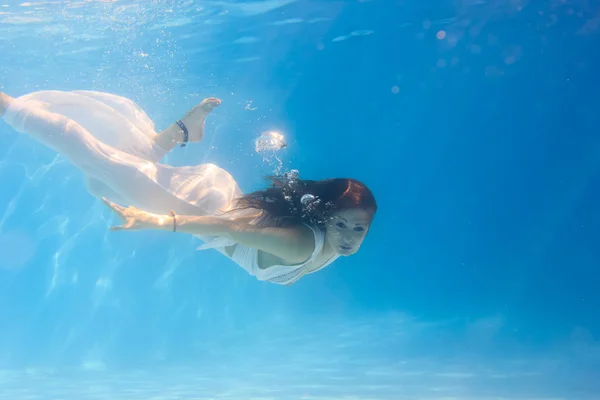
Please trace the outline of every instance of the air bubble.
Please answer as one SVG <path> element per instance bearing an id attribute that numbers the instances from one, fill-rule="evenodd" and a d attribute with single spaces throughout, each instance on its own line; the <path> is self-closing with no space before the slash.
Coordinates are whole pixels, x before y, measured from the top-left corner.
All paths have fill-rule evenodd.
<path id="1" fill-rule="evenodd" d="M 301 199 L 301 203 L 306 206 L 314 201 L 315 201 L 316 197 L 314 195 L 310 194 L 304 194 Z"/>
<path id="2" fill-rule="evenodd" d="M 269 131 L 262 134 L 255 142 L 255 148 L 256 152 L 263 155 L 263 161 L 273 166 L 275 175 L 278 175 L 283 167 L 283 162 L 276 153 L 287 146 L 285 138 L 281 133 L 273 131 Z"/>
<path id="3" fill-rule="evenodd" d="M 262 134 L 255 142 L 255 146 L 256 152 L 261 153 L 267 151 L 278 151 L 288 146 L 287 145 L 285 138 L 281 133 L 273 131 L 269 131 Z"/>

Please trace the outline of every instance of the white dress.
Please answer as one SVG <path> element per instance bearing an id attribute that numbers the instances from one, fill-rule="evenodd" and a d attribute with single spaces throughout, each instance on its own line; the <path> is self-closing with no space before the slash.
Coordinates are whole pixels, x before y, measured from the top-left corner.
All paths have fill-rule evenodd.
<path id="1" fill-rule="evenodd" d="M 18 132 L 26 133 L 59 153 L 84 173 L 89 192 L 96 197 L 104 197 L 123 206 L 134 206 L 150 213 L 166 214 L 172 210 L 181 215 L 216 215 L 230 207 L 232 200 L 243 193 L 229 172 L 213 164 L 175 167 L 158 163 L 167 152 L 155 144 L 153 138 L 157 135 L 153 123 L 143 110 L 131 100 L 112 94 L 90 91 L 40 91 L 16 98 L 5 112 L 3 119 Z M 227 238 L 196 236 L 205 242 L 199 250 L 213 248 L 230 258 L 257 279 L 278 284 L 290 284 L 306 274 L 323 268 L 335 260 L 337 255 L 320 267 L 311 271 L 310 265 L 321 251 L 324 244 L 324 234 L 317 227 L 311 227 L 315 240 L 315 248 L 311 257 L 304 262 L 293 266 L 283 265 L 260 269 L 257 264 L 257 250 L 240 245 Z M 235 245 L 232 256 L 228 255 L 224 248 Z"/>
<path id="2" fill-rule="evenodd" d="M 153 123 L 143 110 L 131 100 L 111 94 L 91 91 L 39 91 L 17 98 L 5 112 L 4 120 L 19 132 L 26 133 L 55 150 L 77 167 L 85 174 L 88 189 L 95 197 L 105 197 L 123 206 L 131 205 L 152 213 L 167 214 L 171 209 L 179 214 L 194 215 L 212 215 L 229 206 L 233 198 L 241 195 L 241 190 L 231 175 L 226 171 L 213 164 L 175 167 L 158 163 L 166 151 L 155 144 L 153 138 L 157 135 Z"/>
<path id="3" fill-rule="evenodd" d="M 246 270 L 249 274 L 254 276 L 259 280 L 282 285 L 288 285 L 294 283 L 305 275 L 313 273 L 324 268 L 336 260 L 340 256 L 334 255 L 322 265 L 317 268 L 311 268 L 311 265 L 323 249 L 325 242 L 325 233 L 316 227 L 311 225 L 305 224 L 312 230 L 315 243 L 314 249 L 310 257 L 306 260 L 300 263 L 292 265 L 274 265 L 262 270 L 258 264 L 258 249 L 231 242 L 227 239 L 217 238 L 213 240 L 209 240 L 203 245 L 199 247 L 200 250 L 215 247 L 220 251 L 229 257 L 237 264 Z M 224 250 L 223 245 L 230 245 L 236 244 L 230 257 Z"/>

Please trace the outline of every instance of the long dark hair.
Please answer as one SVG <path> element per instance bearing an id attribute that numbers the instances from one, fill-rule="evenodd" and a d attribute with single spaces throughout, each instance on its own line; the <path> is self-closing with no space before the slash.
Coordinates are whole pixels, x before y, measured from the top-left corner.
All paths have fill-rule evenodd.
<path id="1" fill-rule="evenodd" d="M 329 218 L 334 211 L 354 208 L 360 208 L 366 210 L 374 215 L 377 210 L 377 206 L 374 196 L 367 186 L 358 180 L 347 178 L 328 179 L 317 181 L 299 179 L 297 171 L 292 171 L 281 176 L 270 176 L 266 178 L 272 183 L 268 188 L 247 194 L 235 200 L 233 210 L 248 209 L 262 210 L 260 225 L 279 226 L 304 222 L 313 224 L 323 228 Z"/>

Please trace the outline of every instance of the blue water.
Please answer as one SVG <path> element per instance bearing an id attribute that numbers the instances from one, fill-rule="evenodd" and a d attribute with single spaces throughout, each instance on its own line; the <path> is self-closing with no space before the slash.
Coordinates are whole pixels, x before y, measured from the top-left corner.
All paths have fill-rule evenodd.
<path id="1" fill-rule="evenodd" d="M 30 2 L 0 0 L 0 90 L 16 97 L 42 89 L 106 91 L 135 100 L 162 130 L 205 97 L 218 96 L 224 102 L 209 118 L 205 142 L 175 149 L 166 160 L 174 166 L 214 162 L 231 172 L 245 192 L 263 187 L 263 176 L 277 170 L 299 169 L 301 178 L 354 177 L 370 185 L 378 200 L 379 212 L 360 252 L 286 287 L 260 282 L 215 251 L 196 252 L 199 241 L 190 236 L 160 232 L 109 233 L 113 218 L 104 206 L 87 193 L 81 173 L 52 151 L 0 122 L 0 399 L 321 399 L 478 399 L 600 399 L 600 212 L 598 207 L 600 176 L 600 90 L 598 84 L 600 33 L 599 1 L 462 0 L 354 1 L 84 1 Z M 254 140 L 265 130 L 283 131 L 290 145 L 284 151 L 267 157 L 254 151 Z"/>

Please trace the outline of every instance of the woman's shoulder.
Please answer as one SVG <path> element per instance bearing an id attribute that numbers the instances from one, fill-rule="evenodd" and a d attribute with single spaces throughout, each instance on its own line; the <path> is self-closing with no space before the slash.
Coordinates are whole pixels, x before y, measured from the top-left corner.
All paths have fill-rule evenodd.
<path id="1" fill-rule="evenodd" d="M 313 247 L 313 245 L 319 248 L 321 247 L 324 240 L 324 231 L 316 225 L 308 222 L 296 221 L 287 221 L 283 223 L 278 227 L 292 231 L 301 238 L 303 243 L 308 247 Z"/>

